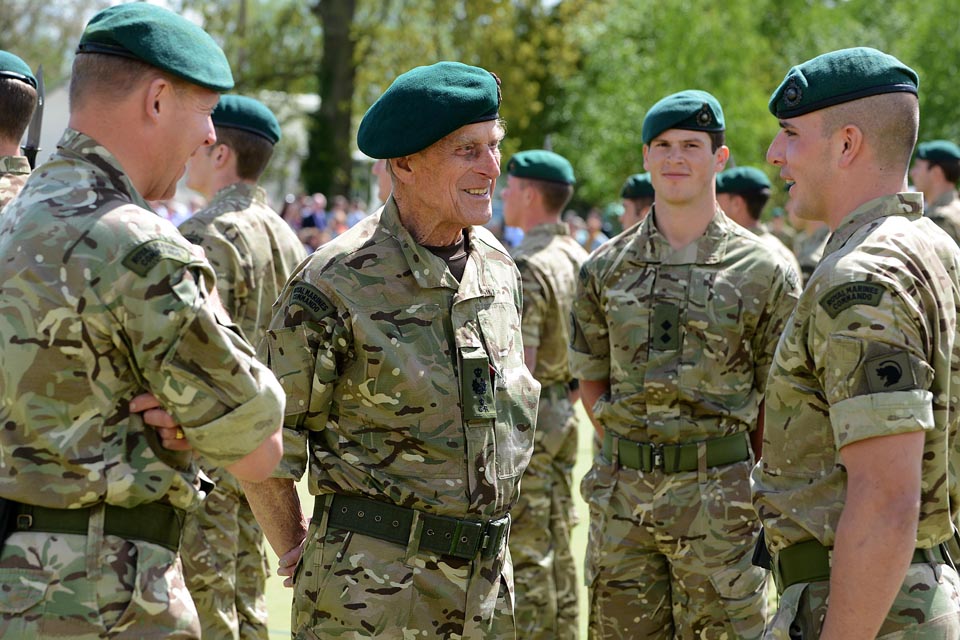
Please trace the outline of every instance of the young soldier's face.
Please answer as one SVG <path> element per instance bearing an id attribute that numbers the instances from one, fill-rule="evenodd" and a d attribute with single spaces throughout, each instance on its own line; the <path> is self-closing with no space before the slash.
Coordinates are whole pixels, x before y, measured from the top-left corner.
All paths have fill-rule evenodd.
<path id="1" fill-rule="evenodd" d="M 723 146 L 712 152 L 710 136 L 706 132 L 675 129 L 669 129 L 656 136 L 643 149 L 645 170 L 650 172 L 653 185 L 657 195 L 657 201 L 673 205 L 683 205 L 702 201 L 713 192 L 716 174 L 723 169 L 729 154 L 727 147 Z"/>

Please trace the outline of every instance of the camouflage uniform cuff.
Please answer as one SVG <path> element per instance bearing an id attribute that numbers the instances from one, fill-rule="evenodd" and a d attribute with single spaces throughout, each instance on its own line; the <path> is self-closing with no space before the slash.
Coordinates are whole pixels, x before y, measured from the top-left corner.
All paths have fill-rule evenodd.
<path id="1" fill-rule="evenodd" d="M 920 389 L 856 396 L 830 406 L 830 416 L 833 427 L 835 444 L 838 450 L 842 447 L 859 441 L 875 437 L 935 429 L 932 405 L 933 393 Z"/>
<path id="2" fill-rule="evenodd" d="M 569 357 L 569 366 L 571 374 L 581 380 L 595 381 L 598 380 L 608 380 L 610 376 L 610 362 L 608 358 L 601 358 L 588 354 L 582 353 L 571 349 L 568 351 Z"/>
<path id="3" fill-rule="evenodd" d="M 228 413 L 213 421 L 190 429 L 190 439 L 197 452 L 213 465 L 224 467 L 236 462 L 253 451 L 277 430 L 285 405 L 285 395 L 279 384 L 271 374 L 258 377 L 260 385 L 257 394 Z M 206 442 L 212 443 L 215 452 L 209 452 L 203 447 Z M 244 437 L 238 438 L 238 424 L 248 428 L 242 432 Z"/>
<path id="4" fill-rule="evenodd" d="M 274 478 L 289 479 L 296 482 L 300 480 L 306 471 L 308 457 L 307 450 L 308 444 L 307 431 L 299 429 L 291 428 L 285 426 L 283 430 L 283 458 L 270 476 Z"/>

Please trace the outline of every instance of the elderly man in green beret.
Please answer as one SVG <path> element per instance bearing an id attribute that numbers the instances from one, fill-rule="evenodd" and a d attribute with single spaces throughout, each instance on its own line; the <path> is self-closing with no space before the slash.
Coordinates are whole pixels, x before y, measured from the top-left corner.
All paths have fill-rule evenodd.
<path id="1" fill-rule="evenodd" d="M 590 638 L 760 638 L 767 619 L 767 573 L 751 565 L 752 538 L 760 526 L 750 506 L 749 472 L 760 451 L 760 415 L 767 371 L 777 341 L 799 292 L 794 271 L 773 255 L 761 240 L 724 216 L 715 196 L 716 175 L 728 160 L 722 108 L 713 95 L 690 89 L 663 98 L 647 111 L 642 128 L 644 165 L 655 189 L 655 203 L 648 217 L 592 254 L 581 270 L 574 306 L 570 356 L 572 373 L 580 379 L 582 398 L 603 445 L 580 489 L 592 512 L 585 574 L 591 593 Z"/>
<path id="2" fill-rule="evenodd" d="M 282 455 L 283 389 L 219 306 L 212 265 L 170 223 L 150 210 L 146 201 L 171 197 L 192 151 L 215 141 L 210 113 L 233 80 L 224 54 L 208 34 L 184 18 L 154 5 L 135 3 L 108 8 L 92 18 L 82 35 L 71 77 L 69 126 L 52 158 L 37 170 L 5 212 L 0 237 L 0 393 L 5 425 L 0 434 L 0 506 L 4 543 L 0 561 L 0 638 L 201 638 L 196 609 L 186 589 L 178 555 L 183 518 L 200 503 L 201 477 L 188 448 L 240 478 L 259 481 L 269 475 Z"/>
<path id="3" fill-rule="evenodd" d="M 794 270 L 799 280 L 801 272 L 800 265 L 792 251 L 784 244 L 760 222 L 762 212 L 770 197 L 771 183 L 765 173 L 756 167 L 742 166 L 725 170 L 717 175 L 717 200 L 720 207 L 730 219 L 755 234 L 768 245 L 771 250 Z"/>
<path id="4" fill-rule="evenodd" d="M 20 142 L 30 122 L 37 105 L 37 81 L 28 65 L 20 58 L 12 53 L 0 50 L 0 122 L 0 212 L 21 190 L 31 170 L 28 160 L 21 152 Z"/>
<path id="5" fill-rule="evenodd" d="M 272 155 L 282 131 L 271 109 L 251 97 L 225 94 L 211 115 L 217 137 L 214 145 L 198 147 L 187 163 L 186 185 L 209 199 L 206 207 L 180 225 L 180 232 L 190 241 L 202 247 L 216 274 L 217 291 L 226 311 L 253 345 L 260 342 L 272 317 L 272 306 L 290 275 L 307 254 L 292 228 L 268 205 L 266 192 L 257 184 Z M 187 585 L 199 613 L 204 637 L 217 638 L 268 639 L 265 585 L 268 573 L 262 533 L 236 479 L 222 468 L 201 463 L 206 473 L 217 485 L 204 501 L 202 507 L 187 518 L 181 551 Z"/>
<path id="6" fill-rule="evenodd" d="M 526 364 L 542 387 L 533 456 L 523 479 L 523 490 L 515 510 L 510 540 L 516 587 L 516 613 L 518 637 L 530 640 L 577 638 L 578 628 L 578 582 L 570 544 L 572 528 L 576 521 L 572 498 L 572 476 L 578 447 L 577 422 L 573 406 L 578 394 L 568 366 L 569 318 L 579 269 L 588 255 L 561 220 L 561 214 L 574 192 L 575 176 L 569 160 L 548 150 L 529 150 L 513 155 L 507 166 L 507 185 L 502 194 L 505 223 L 523 230 L 525 236 L 513 255 L 520 272 L 523 290 L 522 336 Z"/>
<path id="7" fill-rule="evenodd" d="M 768 381 L 763 456 L 753 471 L 753 501 L 765 529 L 757 551 L 767 550 L 781 604 L 768 632 L 769 638 L 960 638 L 960 580 L 943 544 L 952 538 L 960 501 L 960 453 L 955 440 L 960 417 L 958 314 L 960 307 L 960 246 L 923 214 L 923 195 L 906 191 L 906 176 L 919 125 L 918 74 L 892 56 L 866 47 L 825 53 L 791 69 L 768 103 L 781 128 L 766 155 L 789 186 L 790 207 L 801 217 L 823 221 L 833 230 L 823 257 L 805 289 L 779 343 Z"/>
<path id="8" fill-rule="evenodd" d="M 956 187 L 960 179 L 960 146 L 948 140 L 933 140 L 918 144 L 915 158 L 909 174 L 915 188 L 924 194 L 925 208 L 924 214 L 950 235 L 956 242 L 960 243 L 960 196 Z"/>
<path id="9" fill-rule="evenodd" d="M 623 210 L 620 220 L 622 230 L 629 229 L 646 217 L 654 203 L 655 193 L 649 172 L 632 174 L 626 180 L 621 190 L 620 196 L 622 200 Z"/>
<path id="10" fill-rule="evenodd" d="M 491 218 L 491 197 L 500 169 L 500 90 L 498 78 L 486 70 L 455 62 L 441 62 L 402 73 L 368 110 L 359 127 L 358 147 L 371 158 L 385 158 L 394 188 L 384 207 L 312 254 L 285 287 L 260 350 L 288 393 L 285 458 L 275 478 L 244 489 L 294 591 L 293 631 L 298 637 L 455 638 L 511 638 L 515 635 L 512 568 L 506 542 L 521 475 L 531 458 L 539 387 L 523 362 L 519 271 L 503 247 L 482 225 Z M 309 468 L 308 488 L 315 497 L 309 528 L 293 483 Z"/>

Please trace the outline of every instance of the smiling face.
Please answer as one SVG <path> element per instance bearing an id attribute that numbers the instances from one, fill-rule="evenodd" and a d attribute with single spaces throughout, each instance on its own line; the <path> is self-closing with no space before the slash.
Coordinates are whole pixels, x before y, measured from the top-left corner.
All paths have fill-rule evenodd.
<path id="1" fill-rule="evenodd" d="M 494 184 L 500 173 L 500 143 L 504 134 L 502 127 L 496 120 L 465 125 L 421 152 L 408 157 L 410 166 L 415 178 L 412 194 L 416 202 L 410 204 L 431 217 L 437 228 L 456 229 L 458 234 L 463 227 L 486 224 L 492 216 L 491 204 Z"/>
<path id="2" fill-rule="evenodd" d="M 767 152 L 767 161 L 780 169 L 780 177 L 787 182 L 789 197 L 786 209 L 801 219 L 827 221 L 829 213 L 830 191 L 832 184 L 832 174 L 831 146 L 832 135 L 824 135 L 823 111 L 815 111 L 793 118 L 780 120 L 780 130 L 772 142 Z"/>
<path id="3" fill-rule="evenodd" d="M 676 129 L 668 129 L 653 138 L 643 149 L 645 170 L 650 172 L 658 203 L 680 206 L 702 203 L 713 199 L 716 172 L 722 171 L 729 154 L 727 147 L 723 146 L 712 152 L 710 136 L 706 132 Z"/>

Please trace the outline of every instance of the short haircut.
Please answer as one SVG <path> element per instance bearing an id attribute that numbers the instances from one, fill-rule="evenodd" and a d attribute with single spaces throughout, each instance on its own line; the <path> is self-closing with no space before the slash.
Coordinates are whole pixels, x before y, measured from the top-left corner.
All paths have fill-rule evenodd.
<path id="1" fill-rule="evenodd" d="M 135 90 L 144 81 L 162 77 L 168 79 L 178 91 L 190 84 L 185 81 L 174 77 L 157 68 L 138 60 L 107 54 L 84 54 L 75 55 L 69 89 L 69 102 L 71 111 L 81 107 L 90 96 L 96 95 L 103 99 L 116 101 L 124 99 Z"/>
<path id="2" fill-rule="evenodd" d="M 6 142 L 16 144 L 20 142 L 30 122 L 37 104 L 37 92 L 35 88 L 20 80 L 5 77 L 0 79 L 0 114 L 4 114 L 0 120 L 0 139 Z"/>
<path id="3" fill-rule="evenodd" d="M 945 180 L 950 183 L 956 185 L 960 180 L 960 160 L 953 159 L 935 160 L 927 159 L 927 162 L 930 167 L 938 166 L 943 173 Z"/>
<path id="4" fill-rule="evenodd" d="M 222 144 L 233 150 L 237 157 L 237 174 L 240 179 L 252 181 L 257 181 L 263 173 L 273 154 L 274 146 L 271 142 L 262 136 L 243 130 L 231 127 L 215 126 L 217 140 L 215 144 Z"/>
<path id="5" fill-rule="evenodd" d="M 721 147 L 725 144 L 725 131 L 718 131 L 716 132 L 706 132 L 710 138 L 711 144 L 711 152 L 714 153 Z"/>
<path id="6" fill-rule="evenodd" d="M 549 212 L 559 215 L 563 209 L 573 196 L 574 188 L 573 184 L 532 179 L 524 179 L 528 186 L 533 188 L 539 191 L 542 197 L 545 209 Z"/>
<path id="7" fill-rule="evenodd" d="M 746 205 L 748 213 L 753 220 L 759 220 L 763 210 L 770 198 L 771 193 L 769 188 L 765 188 L 733 193 L 728 195 L 742 197 Z"/>
<path id="8" fill-rule="evenodd" d="M 917 139 L 919 124 L 919 106 L 917 96 L 903 91 L 867 97 L 824 109 L 823 135 L 828 136 L 847 125 L 857 126 L 862 132 L 866 142 L 874 152 L 882 170 L 905 174 L 910 162 Z"/>

